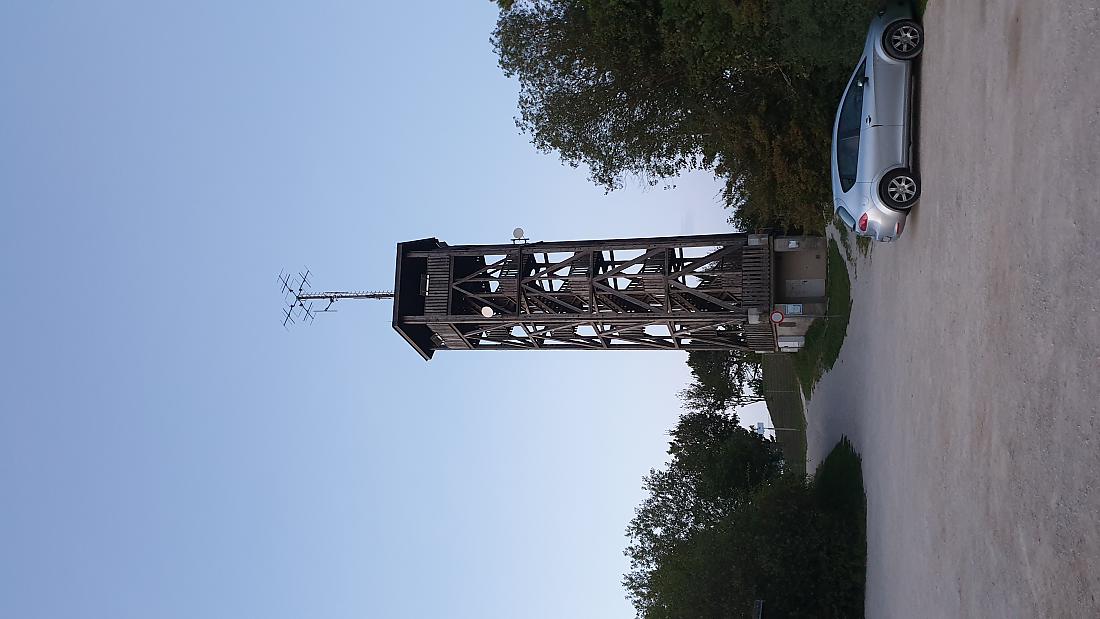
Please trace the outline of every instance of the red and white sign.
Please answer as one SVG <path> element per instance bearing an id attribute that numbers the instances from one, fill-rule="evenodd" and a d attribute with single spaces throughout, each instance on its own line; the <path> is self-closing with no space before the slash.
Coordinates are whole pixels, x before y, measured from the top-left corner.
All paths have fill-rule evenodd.
<path id="1" fill-rule="evenodd" d="M 773 310 L 770 315 L 770 321 L 775 324 L 779 324 L 782 323 L 785 317 L 782 311 L 778 310 Z"/>

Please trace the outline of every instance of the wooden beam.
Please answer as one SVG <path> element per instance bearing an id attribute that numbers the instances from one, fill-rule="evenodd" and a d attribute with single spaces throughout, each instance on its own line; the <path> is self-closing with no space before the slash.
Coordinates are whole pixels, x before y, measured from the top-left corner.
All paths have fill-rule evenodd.
<path id="1" fill-rule="evenodd" d="M 683 325 L 713 325 L 744 319 L 744 314 L 719 311 L 712 312 L 632 313 L 603 313 L 561 314 L 553 313 L 529 315 L 519 315 L 512 313 L 497 315 L 487 318 L 479 314 L 463 314 L 420 316 L 403 316 L 400 324 L 472 324 L 498 327 L 503 324 L 513 324 L 519 321 L 526 321 L 548 325 L 591 322 L 612 323 L 618 325 L 628 325 L 651 324 L 671 320 Z"/>
<path id="2" fill-rule="evenodd" d="M 423 258 L 433 255 L 445 254 L 455 256 L 499 255 L 513 253 L 518 249 L 525 253 L 556 253 L 614 249 L 619 250 L 628 250 L 665 248 L 743 245 L 747 242 L 747 236 L 744 232 L 723 234 L 667 236 L 663 237 L 641 237 L 618 239 L 603 239 L 570 241 L 538 242 L 522 244 L 459 245 L 444 246 L 433 250 L 408 251 L 404 255 L 409 258 Z"/>
<path id="3" fill-rule="evenodd" d="M 523 285 L 527 298 L 540 298 L 545 299 L 550 302 L 558 304 L 567 308 L 577 313 L 584 313 L 584 309 L 565 302 L 555 296 L 551 296 L 541 291 L 530 288 L 529 284 L 525 284 Z"/>
<path id="4" fill-rule="evenodd" d="M 545 334 L 559 329 L 563 329 L 576 328 L 574 327 L 585 325 L 586 321 L 578 321 L 572 323 L 560 324 L 547 326 L 540 329 L 538 328 L 531 332 L 532 335 L 541 337 Z"/>
<path id="5" fill-rule="evenodd" d="M 683 266 L 679 271 L 670 274 L 670 277 L 677 278 L 691 274 L 708 263 L 713 262 L 734 251 L 743 249 L 741 245 L 724 247 L 701 258 L 695 259 Z"/>
<path id="6" fill-rule="evenodd" d="M 643 263 L 649 258 L 667 250 L 664 247 L 650 250 L 635 258 L 624 262 L 611 270 L 594 277 L 596 279 L 607 279 L 620 273 L 627 268 L 639 264 Z M 628 274 L 626 275 L 631 277 L 634 275 Z"/>
<path id="7" fill-rule="evenodd" d="M 710 328 L 715 328 L 722 326 L 738 325 L 741 321 L 731 321 L 702 325 L 697 325 L 693 327 L 685 329 L 681 329 L 674 332 L 674 335 L 678 337 L 687 336 L 697 331 Z"/>
<path id="8" fill-rule="evenodd" d="M 485 296 L 472 293 L 461 289 L 456 286 L 451 286 L 454 288 L 464 293 L 467 297 L 471 297 L 480 301 L 496 309 L 503 314 L 514 316 L 517 312 L 505 307 L 491 301 Z"/>
<path id="9" fill-rule="evenodd" d="M 675 345 L 663 338 L 656 336 L 647 336 L 643 338 L 627 335 L 615 335 L 609 343 L 611 349 L 618 347 L 613 340 L 617 339 L 634 343 L 647 345 L 652 348 L 667 349 L 676 349 Z"/>
<path id="10" fill-rule="evenodd" d="M 602 291 L 605 295 L 609 294 L 635 305 L 643 309 L 648 312 L 653 312 L 655 308 L 630 296 L 621 291 L 613 289 L 603 284 L 593 281 L 593 287 L 598 290 Z"/>
<path id="11" fill-rule="evenodd" d="M 565 279 L 566 276 L 556 276 L 551 275 L 565 266 L 583 256 L 583 254 L 574 254 L 571 257 L 548 266 L 544 269 L 531 276 L 523 278 L 524 283 L 544 278 L 553 279 Z M 536 266 L 544 266 L 540 264 Z"/>
<path id="12" fill-rule="evenodd" d="M 725 308 L 730 310 L 740 312 L 744 310 L 741 306 L 728 302 L 701 291 L 699 289 L 689 287 L 677 281 L 672 281 L 671 285 L 681 291 L 698 297 Z"/>
<path id="13" fill-rule="evenodd" d="M 505 257 L 497 261 L 492 264 L 488 264 L 482 268 L 475 272 L 458 280 L 453 282 L 453 284 L 457 284 L 469 281 L 482 281 L 479 279 L 475 280 L 475 278 L 479 278 L 481 274 L 486 273 L 496 267 L 503 265 L 507 260 L 508 256 Z M 497 279 L 494 277 L 489 277 L 489 279 Z"/>

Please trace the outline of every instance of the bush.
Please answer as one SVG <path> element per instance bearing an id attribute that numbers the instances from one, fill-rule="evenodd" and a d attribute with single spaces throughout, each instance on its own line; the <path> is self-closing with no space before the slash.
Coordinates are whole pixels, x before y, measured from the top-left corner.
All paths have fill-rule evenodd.
<path id="1" fill-rule="evenodd" d="M 788 476 L 761 489 L 743 526 L 753 532 L 757 599 L 765 600 L 765 617 L 863 617 L 866 564 L 865 499 L 862 481 L 861 460 L 845 437 L 831 452 L 808 485 L 802 478 Z"/>
<path id="2" fill-rule="evenodd" d="M 623 581 L 639 616 L 648 619 L 683 617 L 732 617 L 746 615 L 756 599 L 764 600 L 766 617 L 847 617 L 862 616 L 866 557 L 865 510 L 860 461 L 846 438 L 828 456 L 811 481 L 797 474 L 776 475 L 774 446 L 730 423 L 731 418 L 707 413 L 684 416 L 674 432 L 668 469 L 649 473 L 644 486 L 650 495 L 637 512 L 628 529 L 631 570 Z"/>

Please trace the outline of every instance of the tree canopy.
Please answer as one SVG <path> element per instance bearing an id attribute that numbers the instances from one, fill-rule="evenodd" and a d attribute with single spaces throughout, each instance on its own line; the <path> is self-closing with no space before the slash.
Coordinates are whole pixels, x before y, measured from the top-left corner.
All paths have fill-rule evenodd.
<path id="1" fill-rule="evenodd" d="M 735 350 L 723 351 L 690 351 L 687 362 L 692 371 L 692 382 L 679 394 L 687 409 L 711 412 L 720 412 L 763 400 L 763 383 L 759 354 Z"/>
<path id="2" fill-rule="evenodd" d="M 653 470 L 644 478 L 643 487 L 648 493 L 627 529 L 629 544 L 625 552 L 631 563 L 631 570 L 624 578 L 624 583 L 640 617 L 704 617 L 713 615 L 702 610 L 721 606 L 724 602 L 704 599 L 724 589 L 723 582 L 733 586 L 741 582 L 728 577 L 731 567 L 726 561 L 714 561 L 711 553 L 733 544 L 737 531 L 730 526 L 739 510 L 758 486 L 780 474 L 780 454 L 773 443 L 739 426 L 735 416 L 720 413 L 700 412 L 685 414 L 671 434 L 669 453 L 672 458 L 665 470 Z M 750 592 L 732 590 L 719 596 L 737 598 Z M 701 579 L 712 579 L 715 587 L 701 586 Z M 662 614 L 673 609 L 676 614 Z"/>
<path id="3" fill-rule="evenodd" d="M 862 615 L 865 552 L 863 492 L 859 459 L 846 440 L 828 457 L 811 484 L 801 476 L 783 473 L 775 444 L 740 427 L 734 415 L 698 411 L 683 415 L 671 435 L 670 460 L 664 469 L 650 471 L 642 483 L 647 495 L 627 528 L 630 570 L 623 578 L 627 594 L 641 619 L 746 617 L 756 599 L 765 600 L 766 617 L 845 617 Z"/>
<path id="4" fill-rule="evenodd" d="M 726 180 L 726 202 L 735 209 L 732 218 L 745 229 L 764 227 L 821 227 L 821 207 L 828 202 L 828 149 L 833 113 L 846 77 L 852 69 L 874 0 L 499 0 L 502 8 L 492 40 L 504 73 L 518 79 L 520 85 L 518 127 L 530 135 L 537 149 L 557 153 L 566 164 L 588 167 L 592 180 L 610 190 L 621 187 L 625 176 L 637 176 L 652 184 L 687 169 L 712 169 Z"/>

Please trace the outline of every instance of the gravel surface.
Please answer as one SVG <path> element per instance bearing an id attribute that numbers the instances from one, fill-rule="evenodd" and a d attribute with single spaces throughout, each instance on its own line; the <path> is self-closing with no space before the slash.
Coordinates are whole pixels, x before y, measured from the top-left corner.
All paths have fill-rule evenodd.
<path id="1" fill-rule="evenodd" d="M 851 323 L 839 362 L 815 389 L 808 406 L 808 454 L 813 468 L 845 433 L 862 453 L 868 500 L 867 615 L 873 617 L 1100 617 L 1100 181 L 1100 1 L 931 0 L 925 18 L 928 46 L 921 66 L 919 152 L 924 194 L 898 244 L 878 245 L 858 266 Z"/>

